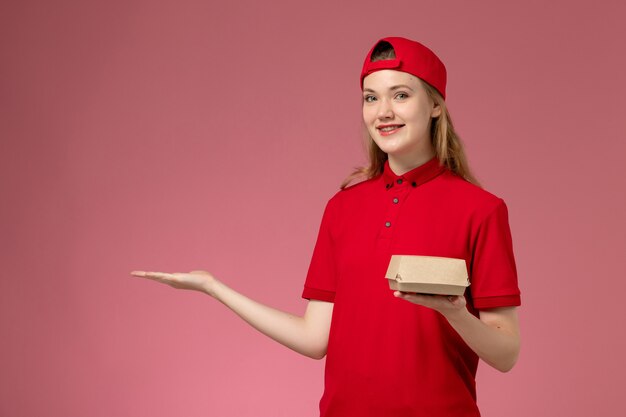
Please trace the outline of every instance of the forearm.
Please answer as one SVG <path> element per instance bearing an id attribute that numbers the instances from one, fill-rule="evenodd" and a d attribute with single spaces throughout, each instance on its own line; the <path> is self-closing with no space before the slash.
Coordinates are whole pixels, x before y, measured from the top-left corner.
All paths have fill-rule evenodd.
<path id="1" fill-rule="evenodd" d="M 305 318 L 278 310 L 260 303 L 249 298 L 227 286 L 220 281 L 216 281 L 208 293 L 226 306 L 257 330 L 287 347 L 308 357 L 319 359 L 325 355 L 327 342 L 316 330 L 313 323 L 308 322 Z"/>
<path id="2" fill-rule="evenodd" d="M 446 316 L 450 324 L 457 332 L 469 347 L 484 361 L 493 367 L 503 372 L 507 372 L 513 367 L 517 360 L 520 347 L 520 338 L 519 333 L 499 327 L 496 323 L 488 324 L 482 321 L 464 308 Z"/>

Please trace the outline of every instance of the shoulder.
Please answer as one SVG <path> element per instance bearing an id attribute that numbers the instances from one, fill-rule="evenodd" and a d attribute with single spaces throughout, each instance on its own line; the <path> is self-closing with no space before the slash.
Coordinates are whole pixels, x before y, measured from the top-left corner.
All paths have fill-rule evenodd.
<path id="1" fill-rule="evenodd" d="M 380 175 L 377 176 L 345 187 L 345 188 L 337 190 L 326 202 L 325 212 L 326 216 L 330 216 L 334 217 L 345 211 L 349 211 L 356 206 L 362 204 L 366 201 L 371 201 L 372 196 L 376 188 L 376 183 L 380 176 Z"/>
<path id="2" fill-rule="evenodd" d="M 371 198 L 376 189 L 377 181 L 378 183 L 381 176 L 380 174 L 375 177 L 351 184 L 342 189 L 340 189 L 329 199 L 329 203 L 336 204 L 334 205 L 352 204 L 365 199 Z"/>
<path id="3" fill-rule="evenodd" d="M 446 169 L 437 179 L 437 185 L 442 196 L 451 204 L 456 204 L 472 212 L 480 217 L 487 216 L 498 208 L 504 206 L 506 210 L 506 205 L 503 199 L 497 195 L 477 185 L 470 182 Z"/>

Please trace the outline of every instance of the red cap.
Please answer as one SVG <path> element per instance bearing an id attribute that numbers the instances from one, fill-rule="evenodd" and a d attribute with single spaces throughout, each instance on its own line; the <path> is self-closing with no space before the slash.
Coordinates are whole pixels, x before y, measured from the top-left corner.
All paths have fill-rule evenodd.
<path id="1" fill-rule="evenodd" d="M 379 40 L 370 50 L 365 60 L 361 74 L 360 81 L 361 90 L 363 87 L 363 79 L 368 75 L 378 70 L 389 69 L 405 72 L 416 76 L 431 85 L 440 92 L 445 100 L 445 89 L 447 77 L 446 69 L 443 63 L 430 49 L 418 42 L 400 37 L 387 37 Z M 371 55 L 377 45 L 383 41 L 390 43 L 395 51 L 396 58 L 391 60 L 382 60 L 371 63 Z"/>

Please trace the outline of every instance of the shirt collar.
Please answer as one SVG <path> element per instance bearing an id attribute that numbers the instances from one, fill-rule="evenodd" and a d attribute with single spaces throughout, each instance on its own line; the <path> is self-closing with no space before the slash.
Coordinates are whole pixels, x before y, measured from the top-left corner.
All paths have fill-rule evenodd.
<path id="1" fill-rule="evenodd" d="M 396 186 L 405 183 L 415 188 L 416 187 L 432 179 L 444 171 L 445 167 L 440 165 L 438 158 L 435 156 L 429 160 L 429 161 L 401 175 L 394 174 L 389 165 L 389 160 L 385 161 L 382 175 L 386 190 Z"/>

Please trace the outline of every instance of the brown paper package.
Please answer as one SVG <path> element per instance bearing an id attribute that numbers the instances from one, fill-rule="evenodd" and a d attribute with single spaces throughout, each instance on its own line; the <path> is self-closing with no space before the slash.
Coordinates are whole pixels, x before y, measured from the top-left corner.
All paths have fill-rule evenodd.
<path id="1" fill-rule="evenodd" d="M 410 255 L 392 255 L 385 277 L 388 281 L 390 289 L 406 292 L 447 295 L 463 295 L 469 283 L 468 274 L 465 260 L 456 258 Z"/>

